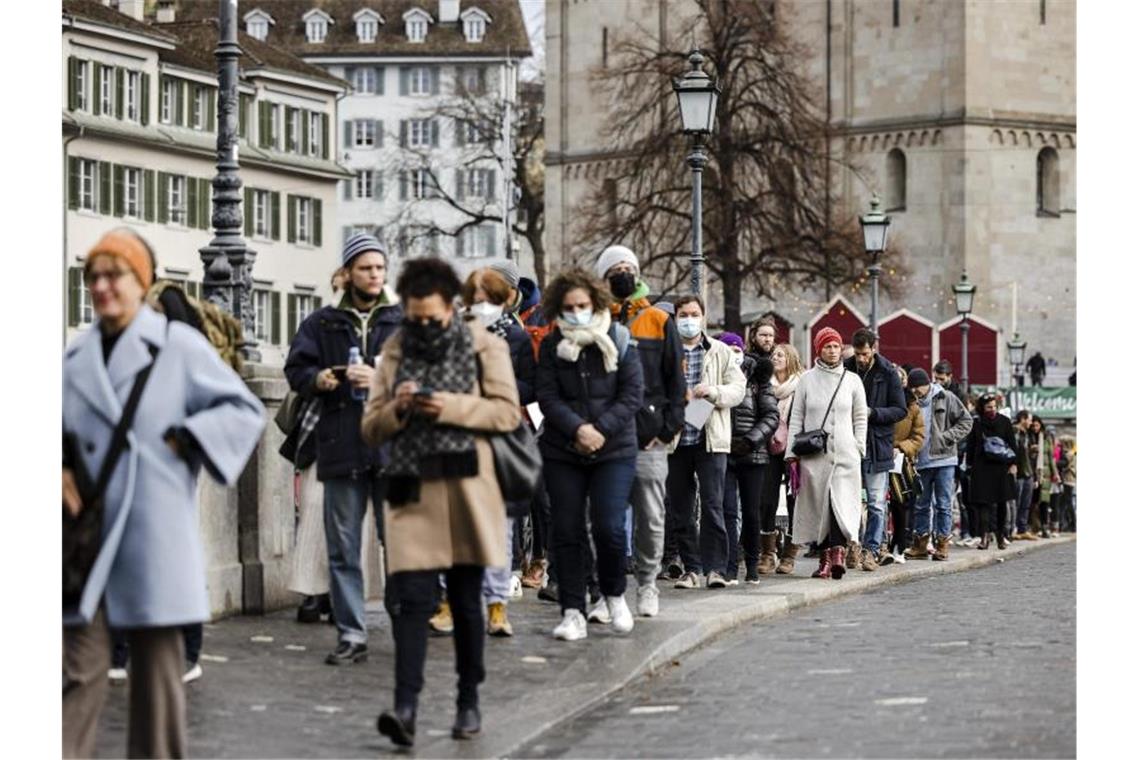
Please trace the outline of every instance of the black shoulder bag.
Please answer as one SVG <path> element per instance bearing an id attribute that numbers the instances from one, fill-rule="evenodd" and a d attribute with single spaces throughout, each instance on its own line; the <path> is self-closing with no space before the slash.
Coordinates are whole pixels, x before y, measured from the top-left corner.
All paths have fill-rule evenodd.
<path id="1" fill-rule="evenodd" d="M 488 433 L 487 437 L 492 447 L 496 477 L 505 503 L 512 502 L 529 501 L 533 496 L 542 471 L 542 459 L 535 436 L 525 418 L 515 430 L 505 433 Z M 481 394 L 483 392 L 483 370 L 481 358 L 476 354 L 478 380 Z"/>
<path id="2" fill-rule="evenodd" d="M 119 460 L 127 445 L 127 435 L 130 429 L 148 378 L 154 365 L 157 349 L 150 347 L 152 362 L 137 373 L 121 417 L 113 432 L 109 449 L 93 485 L 83 464 L 73 435 L 65 436 L 64 444 L 69 450 L 69 458 L 83 506 L 78 515 L 74 516 L 63 506 L 62 558 L 63 605 L 65 609 L 77 607 L 82 593 L 101 547 L 103 522 L 105 511 L 104 494 Z"/>
<path id="3" fill-rule="evenodd" d="M 826 451 L 829 434 L 822 428 L 829 415 L 836 397 L 845 377 L 846 369 L 844 369 L 836 388 L 832 396 L 824 416 L 821 420 L 819 428 L 798 433 L 793 439 L 792 448 L 792 453 L 798 457 L 812 456 Z"/>

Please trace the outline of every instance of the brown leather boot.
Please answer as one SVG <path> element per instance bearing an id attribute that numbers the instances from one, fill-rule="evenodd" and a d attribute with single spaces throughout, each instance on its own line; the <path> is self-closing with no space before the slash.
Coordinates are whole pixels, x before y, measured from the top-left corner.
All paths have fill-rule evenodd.
<path id="1" fill-rule="evenodd" d="M 783 548 L 780 557 L 779 565 L 776 570 L 777 574 L 790 574 L 794 573 L 795 565 L 795 560 L 799 552 L 800 547 L 792 542 L 790 536 L 785 536 Z"/>
<path id="2" fill-rule="evenodd" d="M 845 559 L 845 549 L 841 545 L 827 550 L 831 557 L 831 577 L 835 580 L 840 580 L 846 572 Z"/>
<path id="3" fill-rule="evenodd" d="M 935 540 L 935 551 L 933 557 L 934 560 L 939 561 L 945 561 L 949 559 L 949 554 L 950 536 L 937 536 Z"/>
<path id="4" fill-rule="evenodd" d="M 929 559 L 928 549 L 929 545 L 930 534 L 914 534 L 912 546 L 904 551 L 904 556 L 909 560 L 925 560 Z"/>
<path id="5" fill-rule="evenodd" d="M 765 575 L 772 574 L 776 571 L 777 561 L 777 547 L 778 535 L 776 532 L 766 533 L 762 532 L 760 536 L 761 554 L 757 570 L 760 575 Z"/>
<path id="6" fill-rule="evenodd" d="M 822 578 L 827 579 L 831 577 L 832 571 L 832 552 L 828 549 L 821 548 L 819 552 L 819 565 L 816 571 L 812 573 L 812 578 Z"/>
<path id="7" fill-rule="evenodd" d="M 851 541 L 847 548 L 845 566 L 846 569 L 858 569 L 860 565 L 862 553 L 862 549 L 857 541 Z"/>

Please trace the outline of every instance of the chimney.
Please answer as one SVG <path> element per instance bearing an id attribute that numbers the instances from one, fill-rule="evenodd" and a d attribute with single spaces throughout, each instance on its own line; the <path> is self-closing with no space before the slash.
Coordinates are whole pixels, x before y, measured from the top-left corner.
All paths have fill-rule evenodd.
<path id="1" fill-rule="evenodd" d="M 439 0 L 438 22 L 442 24 L 445 23 L 454 23 L 459 21 L 460 0 Z"/>
<path id="2" fill-rule="evenodd" d="M 175 0 L 158 0 L 156 12 L 156 23 L 163 24 L 174 23 L 176 19 L 176 5 Z"/>
<path id="3" fill-rule="evenodd" d="M 145 4 L 144 0 L 119 0 L 118 6 L 118 10 L 122 13 L 131 17 L 138 21 L 144 21 L 144 16 Z"/>

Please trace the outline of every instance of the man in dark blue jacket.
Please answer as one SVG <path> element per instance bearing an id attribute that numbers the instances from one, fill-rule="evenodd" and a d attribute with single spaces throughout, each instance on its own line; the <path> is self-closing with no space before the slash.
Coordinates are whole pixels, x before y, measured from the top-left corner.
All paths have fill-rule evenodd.
<path id="1" fill-rule="evenodd" d="M 365 394 L 384 341 L 397 330 L 403 315 L 397 299 L 385 286 L 387 259 L 380 242 L 372 235 L 358 234 L 345 241 L 341 262 L 347 274 L 346 293 L 338 305 L 323 307 L 304 319 L 292 343 L 284 371 L 292 389 L 304 397 L 321 399 L 320 417 L 317 429 L 317 476 L 324 486 L 325 531 L 329 560 L 331 602 L 339 636 L 338 646 L 325 660 L 332 665 L 366 660 L 367 656 L 363 579 L 360 562 L 363 522 L 370 499 L 382 538 L 382 507 L 385 491 L 383 451 L 366 445 L 361 436 L 362 401 L 353 392 Z M 351 347 L 358 347 L 364 363 L 347 365 Z"/>
<path id="2" fill-rule="evenodd" d="M 878 567 L 878 552 L 883 541 L 885 525 L 885 508 L 889 475 L 894 463 L 894 425 L 907 415 L 907 406 L 901 382 L 891 363 L 878 354 L 877 336 L 871 330 L 864 328 L 855 332 L 852 339 L 855 355 L 845 361 L 846 370 L 857 373 L 863 382 L 868 409 L 866 454 L 862 462 L 863 480 L 868 510 L 865 529 L 862 538 L 863 557 L 857 559 L 863 570 L 872 571 Z"/>

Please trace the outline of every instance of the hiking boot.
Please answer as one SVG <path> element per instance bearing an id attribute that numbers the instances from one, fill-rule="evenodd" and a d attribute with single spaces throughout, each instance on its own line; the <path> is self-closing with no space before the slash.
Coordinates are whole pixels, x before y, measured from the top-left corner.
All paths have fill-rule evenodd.
<path id="1" fill-rule="evenodd" d="M 845 565 L 845 569 L 856 569 L 860 566 L 861 558 L 861 548 L 857 541 L 851 541 L 847 548 Z"/>
<path id="2" fill-rule="evenodd" d="M 454 623 L 450 609 L 449 602 L 445 600 L 440 602 L 436 612 L 428 621 L 430 632 L 434 635 L 446 636 L 452 634 L 454 630 Z"/>
<path id="3" fill-rule="evenodd" d="M 879 565 L 878 559 L 874 553 L 868 549 L 863 551 L 859 565 L 863 571 L 871 572 L 877 570 Z"/>
<path id="4" fill-rule="evenodd" d="M 830 578 L 832 568 L 831 564 L 832 560 L 832 553 L 828 550 L 819 550 L 819 563 L 816 571 L 813 572 L 811 577 L 816 578 L 821 578 L 825 579 Z"/>
<path id="5" fill-rule="evenodd" d="M 685 573 L 677 579 L 674 585 L 674 589 L 694 589 L 699 588 L 700 582 L 696 573 L 690 571 Z"/>
<path id="6" fill-rule="evenodd" d="M 500 602 L 493 602 L 487 606 L 487 617 L 488 619 L 487 630 L 488 635 L 494 636 L 509 637 L 513 635 L 513 628 L 507 616 L 507 607 L 506 603 Z"/>
<path id="7" fill-rule="evenodd" d="M 783 548 L 778 566 L 776 570 L 777 574 L 790 574 L 794 573 L 795 565 L 795 560 L 798 554 L 800 547 L 792 542 L 790 536 L 785 536 Z"/>
<path id="8" fill-rule="evenodd" d="M 835 580 L 840 580 L 846 572 L 845 557 L 845 549 L 841 546 L 829 548 L 828 552 L 831 557 L 831 577 Z"/>
<path id="9" fill-rule="evenodd" d="M 541 589 L 545 575 L 546 565 L 545 560 L 535 559 L 529 563 L 522 576 L 521 581 L 523 588 Z"/>
<path id="10" fill-rule="evenodd" d="M 904 556 L 909 560 L 925 560 L 929 558 L 928 548 L 929 544 L 930 534 L 915 534 L 913 537 L 912 546 L 904 551 Z"/>
<path id="11" fill-rule="evenodd" d="M 779 536 L 776 532 L 766 533 L 762 532 L 760 537 L 761 553 L 757 570 L 760 575 L 767 575 L 775 573 L 777 568 L 778 558 L 777 553 Z"/>
<path id="12" fill-rule="evenodd" d="M 936 561 L 947 561 L 949 558 L 949 546 L 950 540 L 948 536 L 938 536 L 935 540 L 935 550 L 932 559 Z"/>

